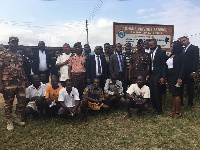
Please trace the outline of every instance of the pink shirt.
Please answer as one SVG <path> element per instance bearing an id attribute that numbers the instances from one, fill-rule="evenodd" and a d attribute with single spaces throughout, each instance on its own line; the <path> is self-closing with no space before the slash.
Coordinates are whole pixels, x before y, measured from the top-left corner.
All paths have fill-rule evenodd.
<path id="1" fill-rule="evenodd" d="M 72 68 L 71 72 L 74 73 L 79 73 L 86 72 L 85 66 L 86 58 L 84 55 L 81 55 L 79 56 L 75 54 L 76 55 L 70 56 L 68 65 L 72 67 Z"/>

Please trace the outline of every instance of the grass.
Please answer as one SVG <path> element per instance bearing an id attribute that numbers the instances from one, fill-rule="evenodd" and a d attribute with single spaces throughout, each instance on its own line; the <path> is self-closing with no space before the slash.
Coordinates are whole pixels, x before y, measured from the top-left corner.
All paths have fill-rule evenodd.
<path id="1" fill-rule="evenodd" d="M 182 107 L 183 116 L 179 119 L 173 119 L 168 116 L 171 109 L 171 101 L 169 95 L 166 101 L 166 105 L 164 108 L 164 114 L 160 116 L 153 116 L 146 111 L 142 117 L 137 116 L 134 108 L 132 111 L 132 117 L 128 120 L 123 119 L 126 113 L 124 108 L 117 110 L 112 110 L 108 114 L 105 112 L 95 112 L 95 116 L 89 116 L 87 124 L 81 121 L 81 118 L 72 119 L 72 118 L 65 119 L 59 118 L 55 118 L 43 120 L 35 119 L 29 119 L 26 126 L 22 127 L 16 125 L 14 131 L 6 131 L 6 122 L 2 120 L 0 122 L 0 149 L 4 150 L 9 149 L 9 150 L 16 149 L 30 149 L 28 150 L 37 149 L 51 150 L 60 149 L 75 149 L 73 150 L 82 149 L 86 150 L 95 149 L 101 150 L 134 149 L 183 149 L 196 150 L 200 149 L 200 116 L 199 118 L 200 110 L 200 103 L 196 98 L 194 108 L 188 110 L 186 107 Z M 3 109 L 1 108 L 0 118 L 2 118 L 3 113 Z"/>

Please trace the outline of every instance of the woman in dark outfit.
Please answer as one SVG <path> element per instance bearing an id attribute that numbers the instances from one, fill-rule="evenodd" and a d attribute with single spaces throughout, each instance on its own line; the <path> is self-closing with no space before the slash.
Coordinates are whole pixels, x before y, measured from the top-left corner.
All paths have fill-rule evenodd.
<path id="1" fill-rule="evenodd" d="M 171 117 L 178 118 L 181 116 L 180 109 L 180 102 L 181 102 L 180 98 L 181 88 L 180 88 L 182 85 L 182 80 L 184 75 L 184 71 L 183 60 L 184 62 L 183 54 L 182 45 L 180 41 L 175 41 L 173 44 L 173 49 L 171 50 L 171 54 L 166 62 L 166 63 L 168 67 L 168 79 L 169 91 L 172 95 L 172 105 L 173 103 L 172 111 L 170 114 Z"/>

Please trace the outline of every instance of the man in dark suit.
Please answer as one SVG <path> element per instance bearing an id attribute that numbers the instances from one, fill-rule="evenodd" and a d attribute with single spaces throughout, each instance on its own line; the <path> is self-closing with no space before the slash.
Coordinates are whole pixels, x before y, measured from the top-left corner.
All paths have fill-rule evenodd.
<path id="1" fill-rule="evenodd" d="M 29 80 L 29 84 L 32 84 L 32 78 L 35 73 L 33 71 L 33 54 L 31 48 L 25 48 L 23 54 L 23 65 L 26 76 L 28 79 Z M 27 85 L 25 86 L 30 86 L 28 85 Z"/>
<path id="2" fill-rule="evenodd" d="M 166 52 L 161 49 L 157 44 L 157 40 L 153 39 L 149 42 L 149 46 L 151 50 L 151 52 L 149 56 L 149 67 L 148 65 L 149 71 L 149 75 L 147 76 L 147 80 L 149 80 L 150 94 L 150 96 L 154 110 L 152 113 L 152 114 L 159 115 L 163 113 L 162 108 L 161 88 L 161 85 L 164 84 L 165 79 L 166 75 Z"/>
<path id="3" fill-rule="evenodd" d="M 50 82 L 49 81 L 50 69 L 50 58 L 51 58 L 49 53 L 45 50 L 45 45 L 44 41 L 39 41 L 38 46 L 38 50 L 33 51 L 33 70 L 36 74 L 37 75 L 46 74 L 46 83 Z"/>
<path id="4" fill-rule="evenodd" d="M 120 80 L 122 82 L 123 88 L 123 92 L 126 93 L 127 86 L 126 88 L 125 84 L 126 85 L 125 83 L 127 78 L 127 67 L 126 60 L 125 56 L 122 55 L 122 45 L 119 43 L 117 43 L 116 46 L 116 53 L 112 55 L 111 54 L 110 61 L 110 74 L 111 74 L 115 73 L 117 76 L 119 81 Z"/>
<path id="5" fill-rule="evenodd" d="M 181 39 L 182 44 L 186 47 L 183 50 L 184 56 L 185 76 L 183 80 L 183 85 L 185 84 L 187 85 L 188 97 L 188 107 L 192 107 L 193 106 L 194 88 L 194 79 L 196 76 L 196 72 L 198 68 L 199 58 L 199 51 L 198 47 L 191 44 L 190 45 L 189 38 L 184 36 Z M 181 102 L 183 106 L 183 90 L 182 88 L 181 97 Z"/>
<path id="6" fill-rule="evenodd" d="M 93 83 L 93 81 L 95 78 L 99 78 L 100 80 L 100 86 L 103 90 L 104 86 L 104 81 L 107 77 L 106 66 L 106 60 L 104 55 L 100 55 L 100 54 L 103 49 L 101 46 L 96 46 L 94 52 L 95 50 L 95 55 L 92 55 L 87 58 L 86 65 L 86 74 L 87 82 L 89 83 Z"/>

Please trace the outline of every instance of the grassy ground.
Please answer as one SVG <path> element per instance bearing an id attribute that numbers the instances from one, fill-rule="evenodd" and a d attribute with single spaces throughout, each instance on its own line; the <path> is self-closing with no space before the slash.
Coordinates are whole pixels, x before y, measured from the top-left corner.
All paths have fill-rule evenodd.
<path id="1" fill-rule="evenodd" d="M 121 108 L 120 110 L 111 110 L 110 114 L 95 112 L 95 116 L 89 116 L 87 124 L 82 122 L 80 118 L 74 119 L 66 119 L 56 118 L 43 120 L 35 119 L 29 119 L 25 127 L 16 126 L 12 132 L 6 130 L 6 124 L 5 120 L 2 120 L 3 108 L 0 108 L 0 148 L 1 150 L 8 149 L 46 149 L 50 150 L 59 149 L 84 149 L 88 150 L 93 149 L 103 149 L 107 150 L 124 149 L 187 149 L 200 149 L 200 116 L 199 118 L 200 110 L 200 103 L 196 99 L 194 108 L 188 110 L 186 107 L 182 107 L 183 116 L 179 119 L 173 119 L 168 116 L 171 109 L 171 101 L 168 96 L 164 110 L 164 114 L 160 116 L 153 116 L 146 111 L 142 117 L 137 116 L 135 110 L 132 110 L 132 117 L 128 120 L 124 120 L 123 118 L 126 113 L 125 109 Z"/>

